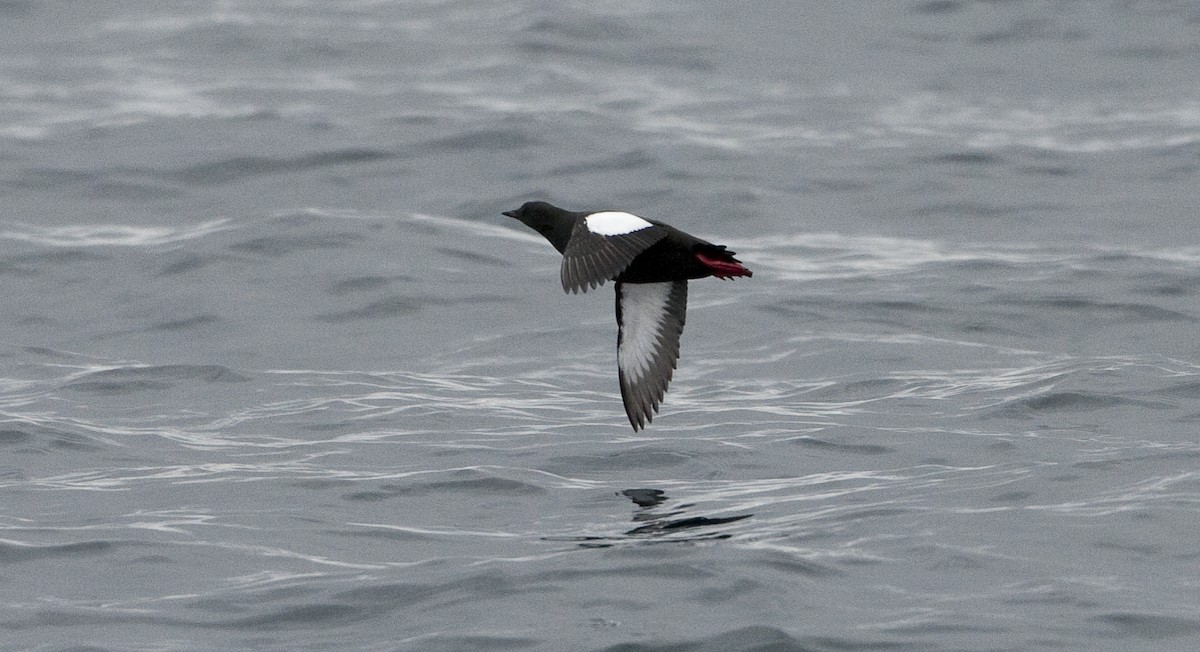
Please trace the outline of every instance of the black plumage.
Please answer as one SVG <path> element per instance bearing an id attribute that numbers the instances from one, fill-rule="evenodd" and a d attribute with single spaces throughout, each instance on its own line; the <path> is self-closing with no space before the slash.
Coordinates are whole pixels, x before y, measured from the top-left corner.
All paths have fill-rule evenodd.
<path id="1" fill-rule="evenodd" d="M 616 314 L 618 325 L 618 374 L 623 404 L 632 427 L 637 430 L 650 423 L 668 387 L 679 356 L 679 340 L 686 320 L 687 280 L 713 276 L 724 278 L 753 275 L 726 247 L 710 243 L 665 224 L 620 211 L 571 212 L 544 202 L 528 202 L 516 210 L 503 212 L 541 233 L 564 256 L 560 276 L 565 292 L 585 292 L 611 280 L 616 280 Z"/>

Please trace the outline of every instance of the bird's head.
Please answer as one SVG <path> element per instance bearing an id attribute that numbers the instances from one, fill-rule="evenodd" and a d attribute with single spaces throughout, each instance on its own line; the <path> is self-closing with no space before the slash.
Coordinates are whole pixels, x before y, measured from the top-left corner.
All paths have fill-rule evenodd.
<path id="1" fill-rule="evenodd" d="M 536 229 L 539 224 L 547 224 L 562 211 L 546 202 L 540 201 L 533 201 L 522 204 L 518 209 L 502 212 L 503 215 L 516 219 L 527 225 Z"/>
<path id="2" fill-rule="evenodd" d="M 532 228 L 550 241 L 560 252 L 564 251 L 576 219 L 576 215 L 543 201 L 533 201 L 524 203 L 519 209 L 502 212 L 503 215 L 516 219 Z"/>

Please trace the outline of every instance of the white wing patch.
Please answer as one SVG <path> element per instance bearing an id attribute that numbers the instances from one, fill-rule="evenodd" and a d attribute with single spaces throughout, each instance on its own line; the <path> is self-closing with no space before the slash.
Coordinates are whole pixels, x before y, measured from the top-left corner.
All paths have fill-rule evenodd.
<path id="1" fill-rule="evenodd" d="M 605 236 L 615 236 L 627 234 L 653 226 L 650 222 L 638 216 L 629 213 L 616 211 L 605 211 L 591 214 L 585 217 L 586 227 L 593 233 Z"/>

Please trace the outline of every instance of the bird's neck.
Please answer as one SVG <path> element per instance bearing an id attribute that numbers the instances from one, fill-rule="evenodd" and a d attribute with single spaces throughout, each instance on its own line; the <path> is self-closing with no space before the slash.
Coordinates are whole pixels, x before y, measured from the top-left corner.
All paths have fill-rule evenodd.
<path id="1" fill-rule="evenodd" d="M 561 253 L 564 253 L 571 236 L 574 224 L 574 220 L 561 220 L 550 224 L 540 225 L 537 230 Z"/>

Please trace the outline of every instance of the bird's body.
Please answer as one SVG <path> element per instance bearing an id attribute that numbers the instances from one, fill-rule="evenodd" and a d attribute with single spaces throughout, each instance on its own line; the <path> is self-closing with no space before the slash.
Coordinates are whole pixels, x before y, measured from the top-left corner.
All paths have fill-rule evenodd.
<path id="1" fill-rule="evenodd" d="M 560 274 L 564 290 L 574 293 L 594 288 L 609 280 L 616 280 L 616 313 L 618 325 L 618 367 L 621 392 L 627 416 L 636 431 L 650 422 L 669 384 L 679 353 L 679 340 L 686 318 L 687 280 L 713 276 L 724 278 L 753 275 L 723 245 L 716 245 L 659 222 L 620 211 L 570 212 L 544 202 L 528 202 L 515 211 L 504 212 L 541 233 L 564 257 Z"/>

